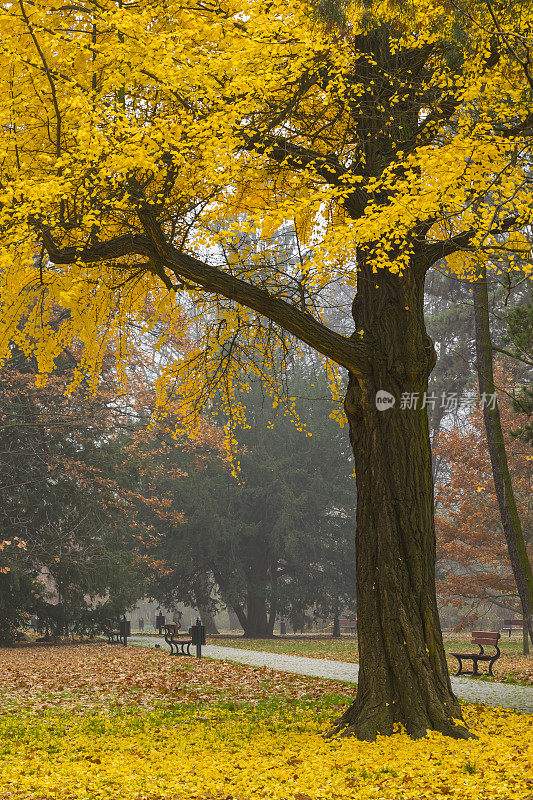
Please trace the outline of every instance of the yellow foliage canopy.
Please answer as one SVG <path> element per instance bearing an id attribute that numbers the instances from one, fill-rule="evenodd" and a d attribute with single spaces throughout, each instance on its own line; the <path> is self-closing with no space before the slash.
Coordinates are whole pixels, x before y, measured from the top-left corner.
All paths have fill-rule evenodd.
<path id="1" fill-rule="evenodd" d="M 171 365 L 160 378 L 161 398 L 179 370 L 183 394 L 191 410 L 206 393 L 221 390 L 231 404 L 233 382 L 247 382 L 255 371 L 277 392 L 269 366 L 284 345 L 283 328 L 337 363 L 354 370 L 369 353 L 363 330 L 352 341 L 328 328 L 327 305 L 336 286 L 356 286 L 356 252 L 371 260 L 373 273 L 404 274 L 419 257 L 427 267 L 442 257 L 467 250 L 486 255 L 511 232 L 516 238 L 531 219 L 528 149 L 533 130 L 532 81 L 528 59 L 533 19 L 531 1 L 499 4 L 497 18 L 489 6 L 466 2 L 462 11 L 438 0 L 403 4 L 381 0 L 368 11 L 360 1 L 343 5 L 335 22 L 304 0 L 217 0 L 202 4 L 174 1 L 77 3 L 71 6 L 53 0 L 1 4 L 0 96 L 1 358 L 7 356 L 10 340 L 34 352 L 44 373 L 73 336 L 85 344 L 84 369 L 96 372 L 109 342 L 127 359 L 132 325 L 157 325 L 157 313 L 147 324 L 146 302 L 165 314 L 180 308 L 197 321 L 197 343 L 180 363 Z M 70 310 L 53 339 L 45 333 L 56 304 Z M 296 259 L 284 246 L 279 231 L 290 229 L 298 244 Z M 456 257 L 452 269 L 461 276 L 469 269 L 468 261 Z"/>

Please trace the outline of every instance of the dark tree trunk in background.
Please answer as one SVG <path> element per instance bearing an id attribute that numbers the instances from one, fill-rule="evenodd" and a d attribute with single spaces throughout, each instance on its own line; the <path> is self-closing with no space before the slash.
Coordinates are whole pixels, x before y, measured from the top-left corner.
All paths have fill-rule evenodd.
<path id="1" fill-rule="evenodd" d="M 371 741 L 379 734 L 392 734 L 394 722 L 401 722 L 412 737 L 423 736 L 429 728 L 459 738 L 470 736 L 466 728 L 454 720 L 462 720 L 461 708 L 451 689 L 437 608 L 435 584 L 435 541 L 432 469 L 427 413 L 421 402 L 435 359 L 434 347 L 425 330 L 423 315 L 424 274 L 414 264 L 401 278 L 381 269 L 378 275 L 358 263 L 358 291 L 353 310 L 357 336 L 361 334 L 377 348 L 367 375 L 350 377 L 345 402 L 354 454 L 357 485 L 356 577 L 360 667 L 356 700 L 333 728 Z M 395 397 L 395 404 L 383 411 L 376 407 L 376 393 L 382 389 Z M 418 395 L 417 408 L 403 410 L 400 406 L 403 393 Z"/>
<path id="2" fill-rule="evenodd" d="M 243 607 L 239 604 L 235 604 L 235 612 L 237 616 L 240 625 L 244 632 L 246 629 L 247 620 L 246 618 L 246 614 Z"/>
<path id="3" fill-rule="evenodd" d="M 509 470 L 499 410 L 497 402 L 487 402 L 489 397 L 496 394 L 493 370 L 493 353 L 490 332 L 486 270 L 484 267 L 473 285 L 477 367 L 480 396 L 486 399 L 483 406 L 484 421 L 495 487 L 503 530 L 506 539 L 509 556 L 517 589 L 521 604 L 524 623 L 523 648 L 524 655 L 529 653 L 529 644 L 527 630 L 533 643 L 533 575 L 524 540 L 521 523 L 517 508 Z"/>
<path id="4" fill-rule="evenodd" d="M 243 620 L 244 636 L 251 638 L 271 638 L 273 634 L 275 615 L 277 605 L 272 584 L 272 558 L 264 538 L 261 533 L 257 533 L 249 539 L 243 549 L 243 555 L 247 565 L 246 572 L 247 589 L 246 594 L 246 614 Z M 270 603 L 267 602 L 267 598 L 270 594 Z"/>
<path id="5" fill-rule="evenodd" d="M 244 632 L 244 637 L 249 638 L 271 638 L 273 635 L 274 620 L 268 612 L 267 605 L 264 595 L 253 591 L 250 587 L 247 596 L 246 608 L 236 602 L 234 605 L 234 612 Z"/>
<path id="6" fill-rule="evenodd" d="M 266 601 L 264 596 L 250 589 L 247 594 L 246 617 L 246 624 L 244 628 L 244 636 L 252 638 L 269 638 L 273 636 L 273 620 L 269 619 Z"/>

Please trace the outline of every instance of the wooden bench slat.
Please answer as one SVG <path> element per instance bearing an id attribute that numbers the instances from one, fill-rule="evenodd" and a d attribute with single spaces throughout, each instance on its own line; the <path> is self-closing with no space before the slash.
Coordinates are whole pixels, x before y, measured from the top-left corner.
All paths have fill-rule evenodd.
<path id="1" fill-rule="evenodd" d="M 452 652 L 449 654 L 458 657 L 467 658 L 471 658 L 475 657 L 478 660 L 492 660 L 493 656 L 486 654 L 482 654 L 460 653 Z"/>

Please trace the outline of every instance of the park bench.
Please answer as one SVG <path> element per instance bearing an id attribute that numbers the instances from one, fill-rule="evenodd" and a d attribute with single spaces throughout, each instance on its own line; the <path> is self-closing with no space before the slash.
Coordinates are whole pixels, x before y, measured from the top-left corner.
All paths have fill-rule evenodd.
<path id="1" fill-rule="evenodd" d="M 127 638 L 130 634 L 130 623 L 124 619 L 120 621 L 118 629 L 115 626 L 112 619 L 107 619 L 105 622 L 104 632 L 107 636 L 109 645 L 114 643 L 127 645 Z"/>
<path id="2" fill-rule="evenodd" d="M 511 631 L 516 630 L 523 632 L 523 628 L 524 624 L 523 619 L 504 619 L 503 622 L 502 631 L 508 631 L 509 639 L 511 636 Z"/>
<path id="3" fill-rule="evenodd" d="M 355 634 L 357 628 L 357 624 L 355 619 L 340 617 L 339 620 L 339 626 L 341 629 L 348 629 L 349 632 Z"/>
<path id="4" fill-rule="evenodd" d="M 165 641 L 170 647 L 170 655 L 192 655 L 190 652 L 190 646 L 193 642 L 192 636 L 179 630 L 179 626 L 176 624 L 165 624 L 163 627 L 165 631 L 164 636 Z M 187 652 L 184 651 L 186 647 Z"/>
<path id="5" fill-rule="evenodd" d="M 339 625 L 339 631 L 346 630 L 346 628 L 350 634 L 355 634 L 357 630 L 357 624 L 356 619 L 352 619 L 344 617 L 339 617 L 338 621 Z M 328 627 L 328 631 L 333 631 L 335 626 L 334 620 L 330 620 Z"/>
<path id="6" fill-rule="evenodd" d="M 191 626 L 188 633 L 180 632 L 178 624 L 164 625 L 165 630 L 164 639 L 170 647 L 170 655 L 187 655 L 191 656 L 190 649 L 190 645 L 195 645 L 197 658 L 201 658 L 202 645 L 206 644 L 205 626 L 202 625 L 200 618 L 197 618 L 195 625 Z"/>
<path id="7" fill-rule="evenodd" d="M 114 627 L 113 620 L 107 619 L 105 622 L 104 633 L 107 635 L 109 644 L 118 643 L 122 643 L 120 637 L 120 630 Z"/>
<path id="8" fill-rule="evenodd" d="M 479 648 L 479 653 L 469 653 L 453 652 L 449 653 L 459 661 L 459 669 L 456 675 L 465 674 L 470 674 L 476 676 L 480 674 L 478 670 L 478 661 L 484 661 L 489 662 L 488 675 L 493 675 L 492 668 L 493 664 L 500 656 L 500 651 L 497 643 L 500 638 L 500 633 L 496 632 L 477 631 L 473 631 L 471 640 L 473 644 L 477 644 Z M 464 671 L 462 661 L 470 659 L 473 663 L 473 671 Z M 489 645 L 495 648 L 497 654 L 493 655 L 485 654 L 484 650 L 484 646 Z"/>

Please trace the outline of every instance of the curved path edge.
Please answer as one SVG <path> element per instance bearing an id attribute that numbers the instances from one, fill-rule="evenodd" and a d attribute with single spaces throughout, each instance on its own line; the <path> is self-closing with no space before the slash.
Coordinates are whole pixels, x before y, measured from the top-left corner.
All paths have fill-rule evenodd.
<path id="1" fill-rule="evenodd" d="M 293 656 L 263 651 L 248 650 L 239 648 L 205 645 L 202 649 L 202 654 L 210 658 L 234 661 L 255 666 L 267 667 L 277 670 L 314 677 L 337 680 L 356 685 L 359 668 L 357 664 L 340 661 Z M 533 687 L 499 683 L 467 678 L 452 677 L 451 682 L 455 693 L 465 701 L 510 709 L 533 715 Z M 151 647 L 158 643 L 165 650 L 166 645 L 162 637 L 139 637 L 131 636 L 131 645 Z"/>

